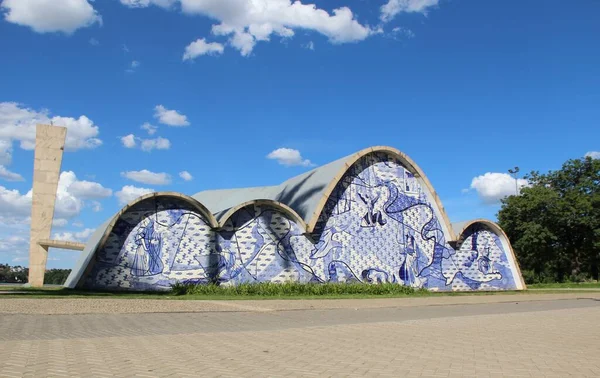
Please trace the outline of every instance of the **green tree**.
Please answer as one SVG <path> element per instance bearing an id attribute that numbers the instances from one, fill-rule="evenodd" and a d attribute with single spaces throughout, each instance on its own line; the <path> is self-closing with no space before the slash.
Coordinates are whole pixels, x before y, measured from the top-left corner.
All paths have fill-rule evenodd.
<path id="1" fill-rule="evenodd" d="M 499 223 L 509 237 L 528 281 L 547 280 L 561 281 L 588 278 L 598 279 L 600 260 L 600 160 L 588 158 L 568 160 L 560 170 L 546 173 L 533 172 L 526 176 L 530 186 L 523 188 L 519 196 L 510 196 L 502 200 L 502 207 L 498 214 Z"/>
<path id="2" fill-rule="evenodd" d="M 0 264 L 0 283 L 24 283 L 28 282 L 28 269 L 20 266 L 16 266 L 12 267 L 7 264 Z"/>
<path id="3" fill-rule="evenodd" d="M 67 278 L 71 271 L 70 269 L 51 269 L 46 271 L 44 279 L 44 283 L 47 284 L 53 284 L 60 285 L 64 284 Z"/>

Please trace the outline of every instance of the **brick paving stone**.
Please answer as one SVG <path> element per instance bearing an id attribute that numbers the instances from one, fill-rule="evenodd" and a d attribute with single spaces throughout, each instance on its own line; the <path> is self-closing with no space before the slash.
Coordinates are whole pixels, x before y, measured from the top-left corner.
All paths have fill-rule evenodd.
<path id="1" fill-rule="evenodd" d="M 320 377 L 406 376 L 417 377 L 536 377 L 557 376 L 600 377 L 600 302 L 593 298 L 534 301 L 514 303 L 490 302 L 430 306 L 373 305 L 365 301 L 351 304 L 355 307 L 313 305 L 296 311 L 265 310 L 269 305 L 246 304 L 243 311 L 215 311 L 184 313 L 99 313 L 68 315 L 18 314 L 0 314 L 0 377 L 86 376 L 111 377 L 177 377 L 190 376 L 257 377 L 313 376 Z"/>

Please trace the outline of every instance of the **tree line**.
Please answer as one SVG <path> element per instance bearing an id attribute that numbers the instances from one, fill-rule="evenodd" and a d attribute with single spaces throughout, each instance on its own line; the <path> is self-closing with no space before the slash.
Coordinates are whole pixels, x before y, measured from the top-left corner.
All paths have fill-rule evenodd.
<path id="1" fill-rule="evenodd" d="M 7 264 L 0 264 L 0 283 L 10 283 L 23 284 L 28 282 L 29 269 L 27 267 L 17 266 L 11 266 Z M 72 269 L 50 269 L 46 271 L 44 281 L 45 284 L 52 284 L 63 285 Z"/>
<path id="2" fill-rule="evenodd" d="M 520 195 L 506 197 L 498 214 L 498 221 L 510 239 L 526 282 L 533 283 L 598 280 L 600 264 L 600 160 L 587 157 L 566 161 L 560 170 L 541 173 L 535 171 L 525 176 L 529 185 L 521 189 Z"/>

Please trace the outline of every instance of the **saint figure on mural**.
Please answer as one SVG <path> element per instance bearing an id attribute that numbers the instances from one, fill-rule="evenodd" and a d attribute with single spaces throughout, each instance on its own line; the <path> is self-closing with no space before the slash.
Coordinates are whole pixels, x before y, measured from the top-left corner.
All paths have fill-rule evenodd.
<path id="1" fill-rule="evenodd" d="M 407 233 L 405 236 L 405 260 L 401 267 L 399 272 L 400 278 L 406 286 L 419 287 L 422 285 L 421 280 L 418 276 L 419 275 L 418 262 L 418 252 L 416 243 L 414 235 L 411 233 Z"/>
<path id="2" fill-rule="evenodd" d="M 484 274 L 493 273 L 491 260 L 489 256 L 490 254 L 490 248 L 487 244 L 480 249 L 478 249 L 478 268 L 480 272 Z"/>
<path id="3" fill-rule="evenodd" d="M 161 260 L 161 250 L 162 242 L 160 234 L 156 231 L 154 222 L 148 218 L 145 218 L 142 222 L 135 237 L 136 249 L 131 268 L 132 275 L 137 276 L 146 276 L 160 274 L 163 269 L 163 264 Z"/>

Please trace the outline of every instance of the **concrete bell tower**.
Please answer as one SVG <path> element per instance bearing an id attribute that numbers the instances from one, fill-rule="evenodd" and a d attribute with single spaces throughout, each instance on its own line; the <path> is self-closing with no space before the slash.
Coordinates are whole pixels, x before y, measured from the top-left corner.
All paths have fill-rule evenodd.
<path id="1" fill-rule="evenodd" d="M 33 287 L 42 287 L 46 268 L 48 250 L 48 246 L 40 244 L 40 241 L 50 239 L 58 183 L 67 131 L 65 127 L 46 125 L 37 125 L 36 132 L 32 196 L 29 267 L 29 284 Z"/>

